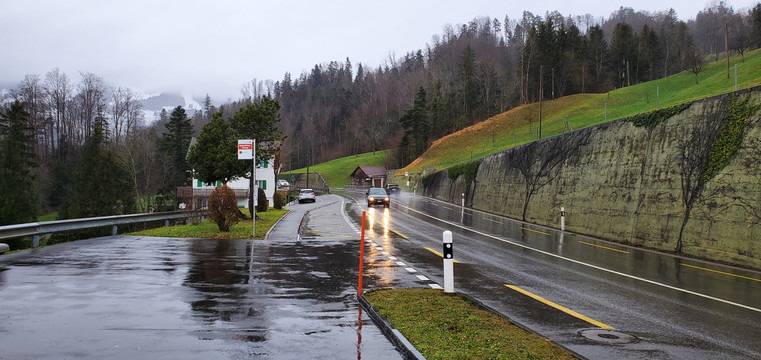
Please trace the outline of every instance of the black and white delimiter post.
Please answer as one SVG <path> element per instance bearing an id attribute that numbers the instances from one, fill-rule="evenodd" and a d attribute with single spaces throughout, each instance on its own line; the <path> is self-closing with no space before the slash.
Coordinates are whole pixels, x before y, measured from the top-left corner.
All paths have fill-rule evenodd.
<path id="1" fill-rule="evenodd" d="M 444 283 L 444 293 L 454 293 L 453 263 L 453 254 L 452 231 L 443 231 L 443 261 Z"/>

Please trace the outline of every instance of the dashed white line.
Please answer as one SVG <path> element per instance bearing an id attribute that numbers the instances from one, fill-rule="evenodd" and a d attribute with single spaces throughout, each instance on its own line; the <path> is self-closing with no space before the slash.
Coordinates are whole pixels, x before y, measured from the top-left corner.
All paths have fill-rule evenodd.
<path id="1" fill-rule="evenodd" d="M 388 259 L 394 261 L 396 261 L 398 258 L 394 256 L 388 256 Z"/>
<path id="2" fill-rule="evenodd" d="M 416 275 L 417 278 L 423 281 L 430 281 L 430 279 L 423 275 Z"/>
<path id="3" fill-rule="evenodd" d="M 443 286 L 442 288 L 440 285 L 433 283 L 429 283 L 431 284 L 428 284 L 431 288 L 436 289 L 443 290 Z"/>
<path id="4" fill-rule="evenodd" d="M 403 261 L 399 261 L 395 263 L 399 266 L 406 266 L 406 263 L 402 262 Z"/>
<path id="5" fill-rule="evenodd" d="M 413 268 L 406 268 L 404 269 L 411 273 L 414 273 L 418 271 Z"/>

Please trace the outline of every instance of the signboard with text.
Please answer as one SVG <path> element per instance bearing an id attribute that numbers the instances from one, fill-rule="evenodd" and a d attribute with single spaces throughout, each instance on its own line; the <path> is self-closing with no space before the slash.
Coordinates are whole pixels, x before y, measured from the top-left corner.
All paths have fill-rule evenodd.
<path id="1" fill-rule="evenodd" d="M 253 160 L 253 140 L 238 140 L 238 160 Z"/>

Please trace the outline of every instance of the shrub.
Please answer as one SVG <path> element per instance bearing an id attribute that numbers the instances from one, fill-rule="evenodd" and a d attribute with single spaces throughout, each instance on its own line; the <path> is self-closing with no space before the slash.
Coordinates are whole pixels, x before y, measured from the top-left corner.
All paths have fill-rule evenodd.
<path id="1" fill-rule="evenodd" d="M 266 212 L 268 207 L 267 204 L 267 199 L 266 195 L 264 191 L 260 186 L 258 189 L 256 212 Z"/>
<path id="2" fill-rule="evenodd" d="M 276 191 L 274 197 L 274 208 L 279 210 L 283 208 L 285 205 L 287 201 L 287 192 L 283 191 Z"/>
<path id="3" fill-rule="evenodd" d="M 220 231 L 225 232 L 230 231 L 230 227 L 238 223 L 238 215 L 237 200 L 234 191 L 225 184 L 223 184 L 216 187 L 210 195 L 208 204 L 209 208 L 208 212 L 210 219 L 216 223 Z"/>

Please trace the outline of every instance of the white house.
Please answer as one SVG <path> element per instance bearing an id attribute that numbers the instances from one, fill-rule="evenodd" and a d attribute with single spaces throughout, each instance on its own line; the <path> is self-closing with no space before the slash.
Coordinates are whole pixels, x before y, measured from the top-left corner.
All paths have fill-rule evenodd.
<path id="1" fill-rule="evenodd" d="M 256 186 L 263 189 L 269 202 L 269 207 L 273 206 L 276 184 L 274 164 L 274 160 L 262 161 L 256 165 Z M 208 200 L 209 196 L 216 186 L 221 185 L 221 180 L 214 184 L 210 183 L 203 183 L 200 179 L 193 178 L 192 183 L 192 198 L 196 205 L 204 208 L 208 206 Z M 238 203 L 238 207 L 248 207 L 248 202 L 249 178 L 236 178 L 226 184 L 235 191 Z M 259 191 L 255 189 L 255 195 Z"/>

